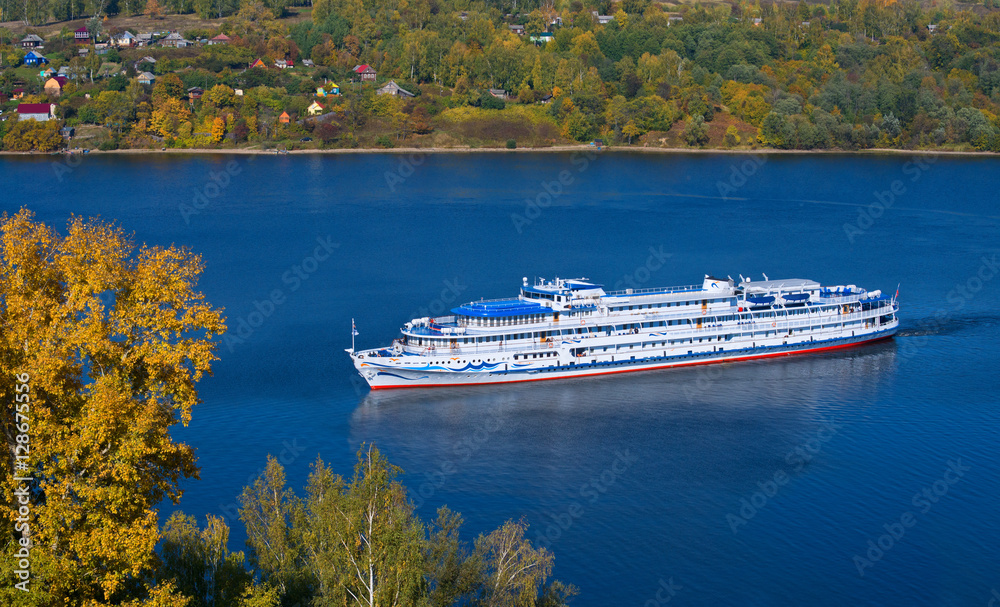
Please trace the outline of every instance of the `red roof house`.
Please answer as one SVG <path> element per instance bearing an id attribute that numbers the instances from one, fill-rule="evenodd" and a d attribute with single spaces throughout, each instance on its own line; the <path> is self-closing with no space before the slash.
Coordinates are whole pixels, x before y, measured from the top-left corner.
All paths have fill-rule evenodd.
<path id="1" fill-rule="evenodd" d="M 74 38 L 77 43 L 84 44 L 88 44 L 91 40 L 91 36 L 89 32 L 86 27 L 81 27 L 74 31 Z"/>
<path id="2" fill-rule="evenodd" d="M 259 57 L 257 60 L 250 64 L 250 68 L 267 68 L 267 66 Z"/>
<path id="3" fill-rule="evenodd" d="M 359 65 L 354 68 L 354 73 L 360 76 L 361 83 L 366 81 L 375 82 L 376 78 L 376 70 L 367 64 L 365 65 Z"/>
<path id="4" fill-rule="evenodd" d="M 18 105 L 17 112 L 21 120 L 25 120 L 30 119 L 38 121 L 47 121 L 55 118 L 55 111 L 56 105 L 43 103 L 39 104 L 25 104 L 23 103 Z"/>

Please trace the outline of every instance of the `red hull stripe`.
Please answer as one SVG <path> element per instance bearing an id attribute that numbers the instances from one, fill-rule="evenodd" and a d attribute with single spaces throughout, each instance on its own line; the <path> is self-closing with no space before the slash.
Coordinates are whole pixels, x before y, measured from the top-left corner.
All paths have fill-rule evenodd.
<path id="1" fill-rule="evenodd" d="M 447 384 L 418 384 L 391 386 L 379 386 L 369 388 L 373 390 L 426 388 L 441 387 L 463 387 L 481 385 L 491 385 L 565 379 L 634 372 L 649 371 L 660 369 L 735 362 L 785 356 L 790 356 L 827 351 L 850 348 L 885 340 L 892 339 L 893 335 L 887 335 L 864 341 L 812 349 L 787 352 L 779 352 L 728 359 L 675 363 L 637 369 L 631 368 L 603 371 L 581 374 L 502 381 Z"/>

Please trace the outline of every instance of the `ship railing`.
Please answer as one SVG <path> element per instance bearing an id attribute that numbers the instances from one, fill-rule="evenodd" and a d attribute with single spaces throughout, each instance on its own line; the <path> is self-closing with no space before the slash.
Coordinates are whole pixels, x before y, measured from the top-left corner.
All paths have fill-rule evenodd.
<path id="1" fill-rule="evenodd" d="M 681 292 L 702 291 L 704 285 L 687 285 L 688 286 L 665 287 L 657 287 L 637 289 L 626 289 L 615 291 L 607 292 L 606 295 L 615 297 L 626 296 L 679 293 Z"/>
<path id="2" fill-rule="evenodd" d="M 680 330 L 646 331 L 636 334 L 628 330 L 611 332 L 610 338 L 635 334 L 639 341 L 657 341 L 696 338 L 730 333 L 740 335 L 773 334 L 802 329 L 822 330 L 813 327 L 825 324 L 838 324 L 860 320 L 873 321 L 893 308 L 884 306 L 876 309 L 846 314 L 828 313 L 810 315 L 803 319 L 791 321 L 726 321 L 719 323 L 705 323 L 702 327 Z M 505 344 L 490 341 L 489 345 L 460 344 L 455 347 L 443 346 L 432 349 L 427 346 L 408 345 L 403 347 L 404 352 L 412 354 L 450 356 L 471 354 L 485 356 L 498 353 L 518 353 L 560 349 L 562 347 L 585 347 L 596 339 L 610 337 L 604 331 L 562 336 L 554 336 L 542 342 L 533 339 L 531 343 Z M 654 333 L 667 333 L 667 335 L 654 335 Z"/>

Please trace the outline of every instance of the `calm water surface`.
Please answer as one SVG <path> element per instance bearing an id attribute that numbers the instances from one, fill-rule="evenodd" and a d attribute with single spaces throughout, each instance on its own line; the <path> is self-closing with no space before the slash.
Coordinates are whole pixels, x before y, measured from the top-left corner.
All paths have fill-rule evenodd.
<path id="1" fill-rule="evenodd" d="M 211 302 L 226 308 L 231 329 L 191 425 L 175 434 L 197 448 L 202 479 L 188 482 L 179 508 L 194 515 L 234 515 L 237 495 L 273 454 L 285 461 L 291 485 L 300 490 L 317 454 L 346 476 L 360 442 L 373 441 L 407 472 L 405 480 L 425 520 L 443 503 L 464 514 L 466 539 L 523 516 L 534 539 L 556 552 L 555 576 L 581 588 L 575 605 L 663 605 L 657 589 L 673 583 L 676 605 L 986 605 L 1000 585 L 1000 489 L 997 337 L 1000 333 L 1000 230 L 1000 159 L 944 158 L 918 164 L 903 156 L 568 155 L 520 154 L 428 155 L 411 166 L 395 155 L 302 157 L 96 156 L 57 169 L 51 158 L 0 160 L 1 210 L 30 206 L 42 220 L 60 225 L 72 214 L 115 219 L 141 243 L 190 246 L 209 264 L 200 286 Z M 893 291 L 900 285 L 902 331 L 894 341 L 840 352 L 777 360 L 522 385 L 369 394 L 347 360 L 351 318 L 357 319 L 359 348 L 386 344 L 411 316 L 435 314 L 465 300 L 513 296 L 523 276 L 585 276 L 610 286 L 634 282 L 647 286 L 697 283 L 706 274 L 761 277 L 761 273 Z M 242 549 L 242 525 L 233 519 L 233 549 Z"/>

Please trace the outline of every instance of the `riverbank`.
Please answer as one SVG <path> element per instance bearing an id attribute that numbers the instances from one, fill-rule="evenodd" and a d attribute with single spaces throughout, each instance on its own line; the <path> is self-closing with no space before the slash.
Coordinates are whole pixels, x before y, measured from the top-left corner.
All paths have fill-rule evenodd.
<path id="1" fill-rule="evenodd" d="M 333 149 L 265 150 L 254 148 L 183 148 L 149 149 L 89 150 L 86 155 L 137 155 L 178 154 L 269 155 L 406 154 L 440 154 L 581 152 L 665 154 L 722 154 L 743 155 L 747 154 L 816 155 L 909 155 L 998 156 L 995 152 L 969 150 L 910 150 L 886 148 L 875 148 L 859 150 L 828 149 L 820 150 L 810 150 L 759 148 L 754 149 L 746 148 L 733 149 L 657 147 L 603 146 L 599 148 L 589 144 L 510 149 L 477 147 L 418 148 L 414 147 Z M 60 156 L 82 154 L 80 150 L 66 150 L 62 152 L 52 153 L 0 151 L 0 156 L 29 156 L 33 157 Z"/>

